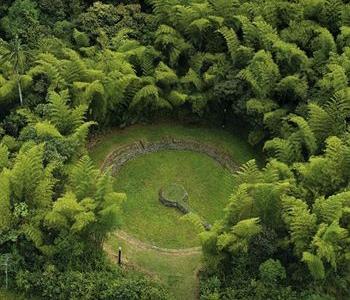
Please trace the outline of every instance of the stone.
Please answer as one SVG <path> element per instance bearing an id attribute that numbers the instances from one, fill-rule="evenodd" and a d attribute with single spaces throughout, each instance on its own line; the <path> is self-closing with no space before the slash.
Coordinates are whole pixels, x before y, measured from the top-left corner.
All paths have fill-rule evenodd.
<path id="1" fill-rule="evenodd" d="M 159 199 L 162 204 L 168 207 L 172 207 L 176 208 L 185 214 L 190 212 L 190 211 L 188 203 L 188 194 L 183 186 L 182 186 L 178 184 L 172 184 L 167 186 L 160 189 L 159 194 Z"/>

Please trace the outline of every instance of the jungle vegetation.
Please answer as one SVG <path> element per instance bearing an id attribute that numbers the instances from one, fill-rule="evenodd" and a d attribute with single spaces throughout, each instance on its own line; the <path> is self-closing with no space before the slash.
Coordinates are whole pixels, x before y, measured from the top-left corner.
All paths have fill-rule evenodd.
<path id="1" fill-rule="evenodd" d="M 145 1 L 41 0 L 2 0 L 0 6 L 0 254 L 1 265 L 0 280 L 4 282 L 3 262 L 10 264 L 10 282 L 13 288 L 26 294 L 52 299 L 168 299 L 167 292 L 158 284 L 137 273 L 117 268 L 109 263 L 103 252 L 103 245 L 109 233 L 117 228 L 121 205 L 126 196 L 114 189 L 111 176 L 98 170 L 87 155 L 86 144 L 89 133 L 112 127 L 168 119 L 183 123 L 249 128 L 248 142 L 265 152 L 266 161 L 262 167 L 252 160 L 244 164 L 234 178 L 234 187 L 222 219 L 216 222 L 211 231 L 200 233 L 204 259 L 200 288 L 200 299 L 350 299 L 350 145 L 348 123 L 350 116 L 350 3 L 346 0 L 149 0 Z"/>

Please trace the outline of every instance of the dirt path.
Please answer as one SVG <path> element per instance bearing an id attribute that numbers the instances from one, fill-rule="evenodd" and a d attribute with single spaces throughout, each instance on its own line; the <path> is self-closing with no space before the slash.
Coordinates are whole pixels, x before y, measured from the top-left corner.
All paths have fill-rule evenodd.
<path id="1" fill-rule="evenodd" d="M 202 253 L 201 252 L 201 247 L 197 247 L 178 249 L 171 249 L 158 247 L 145 242 L 139 240 L 131 236 L 127 233 L 124 231 L 120 230 L 113 233 L 117 238 L 118 238 L 124 241 L 131 246 L 139 249 L 148 250 L 154 250 L 160 252 L 165 255 L 178 256 L 188 256 L 198 254 Z"/>

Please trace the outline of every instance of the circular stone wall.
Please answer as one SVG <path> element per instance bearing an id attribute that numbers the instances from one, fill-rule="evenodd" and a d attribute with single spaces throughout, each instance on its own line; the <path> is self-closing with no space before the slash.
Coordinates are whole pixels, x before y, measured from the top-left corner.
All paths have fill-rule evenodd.
<path id="1" fill-rule="evenodd" d="M 126 231 L 142 241 L 146 241 L 157 246 L 169 248 L 179 248 L 196 246 L 200 244 L 196 230 L 190 222 L 184 222 L 178 214 L 192 212 L 201 217 L 203 226 L 208 230 L 213 222 L 222 216 L 222 211 L 229 196 L 232 192 L 232 174 L 237 168 L 230 155 L 214 146 L 203 143 L 190 139 L 176 139 L 167 137 L 156 141 L 136 141 L 116 148 L 106 157 L 101 169 L 110 169 L 112 174 L 118 178 L 115 184 L 117 190 L 127 193 L 129 201 L 125 202 L 122 223 Z M 181 206 L 174 209 L 168 209 L 160 199 L 160 188 L 166 187 L 173 182 L 185 186 L 190 200 L 190 207 Z"/>
<path id="2" fill-rule="evenodd" d="M 213 146 L 193 140 L 186 140 L 171 138 L 165 138 L 156 142 L 142 141 L 142 140 L 123 146 L 117 148 L 109 154 L 102 165 L 102 170 L 111 167 L 112 175 L 116 175 L 123 165 L 129 161 L 141 155 L 164 150 L 184 150 L 197 152 L 205 154 L 217 161 L 221 165 L 233 173 L 238 167 L 233 161 L 231 157 L 226 153 Z"/>

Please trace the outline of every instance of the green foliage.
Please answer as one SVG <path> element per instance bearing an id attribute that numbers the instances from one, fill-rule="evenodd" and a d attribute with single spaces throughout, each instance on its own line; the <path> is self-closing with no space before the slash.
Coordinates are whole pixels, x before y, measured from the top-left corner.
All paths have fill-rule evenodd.
<path id="1" fill-rule="evenodd" d="M 78 31 L 79 30 L 75 29 L 73 31 L 73 37 L 78 47 L 88 47 L 90 43 L 89 37 L 86 33 Z"/>
<path id="2" fill-rule="evenodd" d="M 11 173 L 11 186 L 13 187 L 13 191 L 14 195 L 19 202 L 23 200 L 30 202 L 34 196 L 33 193 L 43 175 L 43 167 L 42 163 L 44 147 L 43 145 L 39 145 L 28 149 L 23 149 L 18 155 Z"/>
<path id="3" fill-rule="evenodd" d="M 155 42 L 155 46 L 161 50 L 166 54 L 171 66 L 176 66 L 181 55 L 185 53 L 190 50 L 190 44 L 186 42 L 184 38 L 173 28 L 169 26 L 162 24 L 158 29 L 155 34 L 156 37 Z"/>
<path id="4" fill-rule="evenodd" d="M 38 39 L 38 34 L 40 34 L 39 12 L 36 6 L 36 3 L 30 0 L 15 0 L 11 6 L 8 11 L 8 13 L 5 17 L 1 19 L 1 23 L 2 27 L 9 36 L 13 38 L 13 37 L 18 36 L 22 39 L 27 43 L 32 43 Z"/>
<path id="5" fill-rule="evenodd" d="M 301 71 L 307 67 L 308 62 L 308 58 L 305 53 L 296 46 L 282 41 L 276 41 L 273 46 L 273 50 L 275 54 L 276 63 L 277 62 L 281 68 L 281 72 L 285 74 L 293 74 Z"/>
<path id="6" fill-rule="evenodd" d="M 241 70 L 238 76 L 244 80 L 248 82 L 251 87 L 254 94 L 259 98 L 264 98 L 268 97 L 274 85 L 278 80 L 280 76 L 278 66 L 273 62 L 272 57 L 270 53 L 263 50 L 257 52 L 247 68 Z"/>
<path id="7" fill-rule="evenodd" d="M 80 126 L 83 125 L 85 116 L 87 109 L 86 105 L 79 105 L 72 110 L 68 104 L 69 98 L 69 94 L 67 89 L 58 94 L 55 92 L 51 92 L 49 95 L 49 102 L 47 110 L 47 114 L 50 120 L 62 134 L 69 134 L 71 133 Z"/>
<path id="8" fill-rule="evenodd" d="M 234 62 L 235 62 L 236 56 L 236 51 L 238 50 L 239 42 L 237 36 L 235 32 L 232 28 L 223 27 L 219 29 L 219 32 L 222 34 L 226 41 L 227 45 L 228 51 L 233 61 Z"/>
<path id="9" fill-rule="evenodd" d="M 299 199 L 292 197 L 287 197 L 283 199 L 283 206 L 284 214 L 283 212 L 284 221 L 288 224 L 290 231 L 291 236 L 291 240 L 295 246 L 295 250 L 300 256 L 300 254 L 310 242 L 312 237 L 315 233 L 316 227 L 316 216 L 310 213 L 306 203 Z"/>
<path id="10" fill-rule="evenodd" d="M 269 259 L 260 265 L 259 268 L 260 277 L 262 281 L 268 284 L 274 284 L 286 278 L 286 273 L 285 269 L 278 260 Z"/>
<path id="11" fill-rule="evenodd" d="M 248 250 L 249 241 L 256 235 L 261 232 L 261 227 L 259 224 L 259 218 L 252 218 L 240 221 L 235 225 L 232 228 L 230 233 L 224 233 L 218 236 L 217 246 L 219 250 L 227 249 L 233 253 L 241 252 L 241 251 L 246 253 Z"/>
<path id="12" fill-rule="evenodd" d="M 281 161 L 289 164 L 298 161 L 303 160 L 303 156 L 306 152 L 308 157 L 315 153 L 317 149 L 317 145 L 315 136 L 308 123 L 306 120 L 299 116 L 295 116 L 291 115 L 287 120 L 286 126 L 289 130 L 288 136 L 284 139 L 278 138 L 278 137 L 266 142 L 264 146 L 264 150 L 270 152 L 273 156 L 277 158 Z"/>
<path id="13" fill-rule="evenodd" d="M 1 173 L 0 180 L 1 193 L 0 198 L 0 207 L 2 214 L 2 216 L 0 224 L 0 232 L 4 231 L 9 229 L 11 224 L 11 219 L 10 192 L 10 182 L 8 173 L 4 172 Z"/>
<path id="14" fill-rule="evenodd" d="M 6 145 L 2 144 L 0 144 L 0 170 L 1 170 L 5 167 L 7 167 L 9 159 L 8 156 L 9 156 L 8 147 Z"/>
<path id="15" fill-rule="evenodd" d="M 303 255 L 303 260 L 307 265 L 312 275 L 316 280 L 320 280 L 324 279 L 325 275 L 324 265 L 319 257 L 312 254 L 308 252 L 304 252 Z"/>
<path id="16" fill-rule="evenodd" d="M 202 234 L 208 289 L 202 288 L 203 299 L 309 299 L 326 296 L 342 299 L 349 299 L 349 207 L 350 151 L 348 125 L 350 114 L 349 78 L 350 74 L 350 7 L 347 1 L 335 0 L 290 1 L 165 0 L 97 2 L 93 1 L 7 0 L 0 3 L 0 28 L 2 39 L 0 43 L 0 136 L 0 208 L 3 216 L 0 220 L 0 251 L 17 253 L 18 269 L 24 270 L 18 278 L 18 285 L 37 288 L 48 298 L 58 298 L 55 278 L 66 282 L 72 292 L 64 291 L 64 298 L 82 298 L 90 292 L 97 298 L 165 298 L 162 292 L 138 280 L 110 281 L 111 287 L 94 295 L 101 283 L 91 284 L 91 274 L 69 273 L 67 281 L 62 273 L 46 269 L 44 276 L 32 267 L 37 263 L 42 271 L 48 261 L 64 270 L 75 268 L 74 263 L 85 256 L 87 261 L 98 255 L 106 234 L 116 227 L 123 195 L 114 192 L 112 180 L 108 174 L 100 174 L 85 155 L 85 143 L 90 127 L 98 122 L 102 126 L 126 126 L 136 122 L 168 117 L 219 124 L 228 127 L 247 128 L 250 143 L 263 145 L 267 155 L 267 164 L 261 169 L 252 160 L 242 167 L 234 179 L 235 189 L 229 199 L 224 218 L 209 231 Z M 199 224 L 199 220 L 190 214 L 190 219 Z M 37 279 L 38 284 L 30 280 L 31 275 Z M 23 107 L 15 113 L 19 102 Z M 84 292 L 78 289 L 78 285 L 84 286 Z M 25 252 L 34 254 L 30 259 Z"/>
<path id="17" fill-rule="evenodd" d="M 251 276 L 257 276 L 256 284 L 245 289 L 239 288 L 242 293 L 264 297 L 272 291 L 278 289 L 280 293 L 293 294 L 290 289 L 284 290 L 284 282 L 293 283 L 293 271 L 283 268 L 280 262 L 276 261 L 287 247 L 296 261 L 294 267 L 303 273 L 303 262 L 308 267 L 311 278 L 317 282 L 322 281 L 325 286 L 324 291 L 330 294 L 329 289 L 335 284 L 331 277 L 339 270 L 338 266 L 345 263 L 347 252 L 345 244 L 348 244 L 348 221 L 346 215 L 348 204 L 347 198 L 348 192 L 339 193 L 333 196 L 334 190 L 330 191 L 326 189 L 336 185 L 334 180 L 339 180 L 338 189 L 340 184 L 346 184 L 341 179 L 345 173 L 341 173 L 328 184 L 334 170 L 340 171 L 341 167 L 323 167 L 311 173 L 305 173 L 313 164 L 313 160 L 322 160 L 344 165 L 343 155 L 348 151 L 346 146 L 337 138 L 333 138 L 328 141 L 327 149 L 324 157 L 312 157 L 309 163 L 294 164 L 300 175 L 293 174 L 288 166 L 280 162 L 271 160 L 264 170 L 259 170 L 253 162 L 247 163 L 236 176 L 236 188 L 225 210 L 225 217 L 214 225 L 212 231 L 201 234 L 206 265 L 212 270 L 225 270 L 226 276 L 236 276 L 234 272 L 224 266 L 236 262 L 236 268 L 250 269 L 248 278 L 241 275 L 240 280 L 249 284 Z M 266 256 L 267 262 L 262 261 L 263 256 L 255 247 L 264 240 L 263 233 L 265 228 L 271 228 L 275 231 L 277 240 L 271 240 L 277 247 Z M 233 286 L 237 285 L 238 277 L 233 277 Z M 306 274 L 302 277 L 309 282 L 310 278 Z M 329 197 L 323 196 L 317 198 L 317 195 L 328 195 L 333 195 Z M 254 270 L 259 267 L 260 275 Z M 239 235 L 244 227 L 244 235 Z M 344 293 L 339 286 L 339 294 Z M 321 180 L 316 183 L 312 180 Z M 256 220 L 261 221 L 257 225 Z"/>
<path id="18" fill-rule="evenodd" d="M 74 299 L 82 297 L 86 299 L 97 299 L 101 300 L 112 299 L 149 299 L 162 300 L 168 299 L 168 295 L 164 289 L 158 284 L 153 282 L 138 275 L 127 274 L 122 269 L 116 268 L 110 269 L 106 267 L 106 262 L 102 261 L 100 263 L 102 267 L 95 271 L 84 272 L 78 271 L 73 271 L 63 272 L 59 270 L 53 265 L 49 264 L 42 270 L 33 272 L 25 271 L 20 272 L 16 277 L 17 284 L 21 290 L 31 294 L 38 294 L 51 299 Z"/>
<path id="19" fill-rule="evenodd" d="M 205 231 L 205 228 L 203 224 L 203 220 L 200 217 L 200 216 L 194 213 L 191 212 L 186 214 L 182 217 L 181 218 L 182 220 L 190 222 L 194 225 L 199 233 Z"/>

